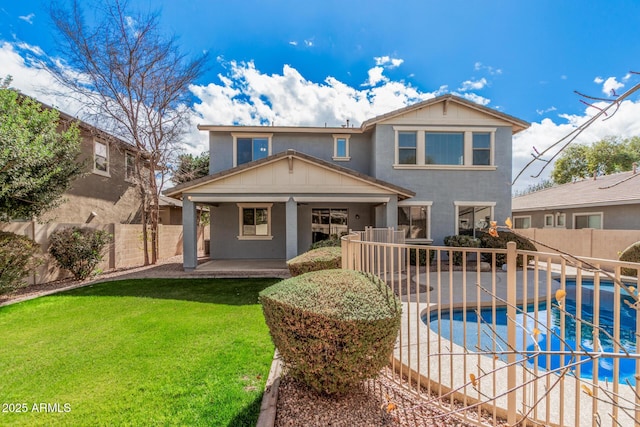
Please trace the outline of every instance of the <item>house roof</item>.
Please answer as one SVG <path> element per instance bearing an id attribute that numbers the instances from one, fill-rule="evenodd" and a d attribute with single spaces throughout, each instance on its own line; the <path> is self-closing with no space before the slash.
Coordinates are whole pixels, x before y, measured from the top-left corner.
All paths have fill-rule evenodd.
<path id="1" fill-rule="evenodd" d="M 640 173 L 626 172 L 592 178 L 556 186 L 521 196 L 512 199 L 512 212 L 521 212 L 562 208 L 574 208 L 591 207 L 640 203 Z"/>
<path id="2" fill-rule="evenodd" d="M 415 192 L 388 182 L 377 179 L 370 176 L 323 160 L 294 150 L 289 150 L 272 155 L 262 159 L 250 162 L 204 177 L 180 184 L 172 188 L 165 190 L 164 195 L 172 197 L 181 197 L 183 193 L 200 186 L 215 181 L 249 170 L 258 168 L 264 165 L 286 158 L 296 158 L 356 179 L 368 183 L 399 195 L 401 200 L 415 196 Z"/>
<path id="3" fill-rule="evenodd" d="M 361 127 L 364 132 L 378 123 L 402 115 L 442 102 L 455 102 L 464 106 L 507 122 L 512 124 L 514 134 L 527 128 L 531 125 L 527 122 L 510 115 L 498 111 L 450 94 L 446 94 L 438 97 L 427 100 L 396 110 L 373 118 L 363 122 Z"/>
<path id="4" fill-rule="evenodd" d="M 168 197 L 163 195 L 160 195 L 158 199 L 160 208 L 161 207 L 182 207 L 182 201 L 178 199 L 172 197 Z"/>

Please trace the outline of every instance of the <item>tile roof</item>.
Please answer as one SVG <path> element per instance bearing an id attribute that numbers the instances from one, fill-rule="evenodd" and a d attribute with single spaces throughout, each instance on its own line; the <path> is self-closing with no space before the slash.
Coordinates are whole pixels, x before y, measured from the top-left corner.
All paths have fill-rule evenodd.
<path id="1" fill-rule="evenodd" d="M 556 186 L 521 196 L 512 199 L 512 212 L 518 212 L 536 210 L 543 210 L 555 208 L 561 208 L 615 205 L 640 203 L 640 172 L 634 173 L 632 171 L 603 176 L 599 176 L 596 180 L 592 178 Z"/>

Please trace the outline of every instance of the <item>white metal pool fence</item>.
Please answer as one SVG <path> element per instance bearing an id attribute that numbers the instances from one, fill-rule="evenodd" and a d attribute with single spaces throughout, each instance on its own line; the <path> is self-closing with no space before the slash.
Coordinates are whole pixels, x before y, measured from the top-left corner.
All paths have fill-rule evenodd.
<path id="1" fill-rule="evenodd" d="M 428 404 L 435 404 L 473 424 L 492 425 L 504 420 L 510 425 L 611 426 L 640 426 L 640 357 L 637 352 L 640 323 L 638 312 L 639 264 L 618 261 L 566 256 L 557 264 L 557 254 L 516 250 L 516 243 L 509 243 L 507 249 L 452 248 L 373 241 L 363 232 L 352 232 L 342 239 L 343 267 L 376 275 L 385 281 L 402 300 L 402 324 L 392 362 L 393 370 L 409 381 L 398 381 Z M 421 410 L 419 406 L 397 409 L 408 412 Z M 635 277 L 623 276 L 624 269 L 631 269 Z"/>

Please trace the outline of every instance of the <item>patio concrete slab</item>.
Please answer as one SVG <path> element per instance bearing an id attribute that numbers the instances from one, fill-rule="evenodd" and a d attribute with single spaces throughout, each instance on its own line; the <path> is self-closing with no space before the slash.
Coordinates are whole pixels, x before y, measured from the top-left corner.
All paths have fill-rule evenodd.
<path id="1" fill-rule="evenodd" d="M 281 278 L 286 278 L 290 277 L 289 271 L 285 260 L 281 259 L 234 259 L 232 260 L 213 260 L 207 261 L 199 265 L 195 270 L 190 273 L 196 276 L 204 276 L 214 278 L 241 278 L 258 277 Z"/>

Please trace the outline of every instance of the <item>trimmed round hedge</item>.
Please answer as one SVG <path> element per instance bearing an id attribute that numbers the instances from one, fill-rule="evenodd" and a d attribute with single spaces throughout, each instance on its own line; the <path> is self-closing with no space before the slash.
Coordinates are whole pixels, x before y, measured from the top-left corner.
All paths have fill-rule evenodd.
<path id="1" fill-rule="evenodd" d="M 349 270 L 323 270 L 305 274 L 285 280 L 260 292 L 260 300 L 268 327 L 273 341 L 293 377 L 299 379 L 318 392 L 328 394 L 342 394 L 348 392 L 355 385 L 364 380 L 375 377 L 383 367 L 387 365 L 395 344 L 400 325 L 401 303 L 386 284 L 376 277 Z"/>
<path id="2" fill-rule="evenodd" d="M 311 250 L 300 255 L 292 259 L 287 262 L 290 274 L 294 277 L 306 273 L 314 271 L 330 269 L 337 269 L 341 268 L 342 258 L 341 260 L 342 252 L 341 247 L 330 246 L 328 247 L 323 247 Z"/>
<path id="3" fill-rule="evenodd" d="M 621 261 L 640 263 L 640 242 L 636 242 L 628 247 L 620 254 L 619 259 Z M 621 274 L 628 276 L 637 276 L 637 270 L 629 268 L 621 268 Z"/>
<path id="4" fill-rule="evenodd" d="M 40 254 L 40 245 L 34 241 L 25 236 L 15 234 L 10 232 L 0 231 L 0 294 L 8 293 L 28 284 L 24 280 L 31 270 L 41 265 L 43 260 Z"/>

